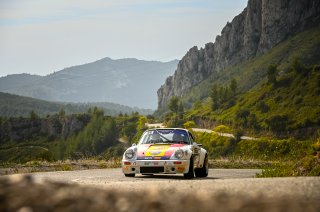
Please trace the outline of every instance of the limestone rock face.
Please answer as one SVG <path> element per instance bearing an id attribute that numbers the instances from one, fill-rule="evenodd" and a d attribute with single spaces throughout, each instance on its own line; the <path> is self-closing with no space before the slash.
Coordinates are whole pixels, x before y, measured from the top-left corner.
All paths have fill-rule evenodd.
<path id="1" fill-rule="evenodd" d="M 223 71 L 226 67 L 265 53 L 276 45 L 285 40 L 290 36 L 320 22 L 320 0 L 249 0 L 246 8 L 229 23 L 229 21 L 223 29 L 221 35 L 217 36 L 215 42 L 206 44 L 204 48 L 199 49 L 193 46 L 182 59 L 179 63 L 173 76 L 170 76 L 158 91 L 158 109 L 162 109 L 166 106 L 169 99 L 173 96 L 183 96 L 194 86 L 198 84 L 210 75 L 214 77 L 214 73 Z"/>

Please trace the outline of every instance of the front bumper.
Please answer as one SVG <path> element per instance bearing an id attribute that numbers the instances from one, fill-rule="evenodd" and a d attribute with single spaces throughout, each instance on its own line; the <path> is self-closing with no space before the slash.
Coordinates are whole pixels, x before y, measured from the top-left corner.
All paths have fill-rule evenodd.
<path id="1" fill-rule="evenodd" d="M 167 174 L 188 173 L 189 167 L 189 160 L 137 160 L 131 161 L 127 160 L 123 160 L 122 163 L 122 170 L 124 174 Z"/>

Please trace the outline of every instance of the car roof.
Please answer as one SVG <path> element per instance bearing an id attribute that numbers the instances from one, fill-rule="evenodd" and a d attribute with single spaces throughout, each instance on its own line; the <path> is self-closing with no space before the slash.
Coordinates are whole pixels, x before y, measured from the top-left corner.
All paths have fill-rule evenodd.
<path id="1" fill-rule="evenodd" d="M 152 129 L 148 129 L 148 131 L 155 130 L 183 130 L 189 132 L 189 130 L 184 128 L 150 128 Z"/>
<path id="2" fill-rule="evenodd" d="M 147 130 L 184 130 L 189 131 L 187 129 L 183 128 L 168 127 L 160 127 L 156 128 L 151 128 Z"/>

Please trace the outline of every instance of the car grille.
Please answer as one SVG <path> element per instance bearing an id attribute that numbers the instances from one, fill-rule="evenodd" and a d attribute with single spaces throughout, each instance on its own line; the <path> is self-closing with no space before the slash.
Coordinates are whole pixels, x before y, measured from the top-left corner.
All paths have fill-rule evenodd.
<path id="1" fill-rule="evenodd" d="M 140 167 L 140 173 L 163 173 L 164 171 L 164 167 Z"/>

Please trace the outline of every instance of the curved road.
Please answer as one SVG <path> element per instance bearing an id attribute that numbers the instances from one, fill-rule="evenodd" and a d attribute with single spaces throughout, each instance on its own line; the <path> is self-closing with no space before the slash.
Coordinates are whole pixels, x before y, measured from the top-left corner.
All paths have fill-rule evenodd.
<path id="1" fill-rule="evenodd" d="M 210 169 L 208 178 L 195 178 L 191 180 L 185 180 L 182 175 L 164 175 L 146 176 L 138 175 L 134 178 L 130 178 L 124 177 L 120 169 L 95 169 L 93 170 L 69 171 L 51 172 L 31 173 L 36 181 L 43 182 L 47 180 L 88 185 L 108 189 L 119 189 L 123 191 L 136 191 L 150 189 L 152 190 L 157 189 L 173 192 L 194 192 L 203 194 L 208 193 L 224 193 L 230 195 L 245 195 L 249 197 L 256 197 L 260 195 L 272 198 L 278 198 L 287 197 L 301 200 L 320 199 L 320 177 L 305 177 L 273 178 L 255 178 L 255 174 L 261 170 L 249 169 Z"/>

